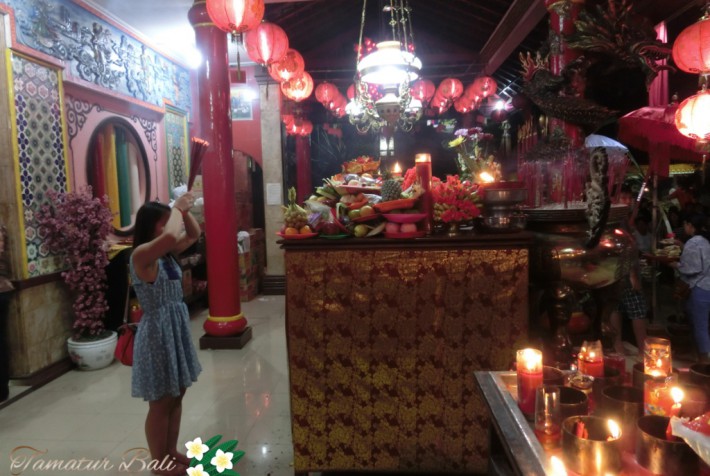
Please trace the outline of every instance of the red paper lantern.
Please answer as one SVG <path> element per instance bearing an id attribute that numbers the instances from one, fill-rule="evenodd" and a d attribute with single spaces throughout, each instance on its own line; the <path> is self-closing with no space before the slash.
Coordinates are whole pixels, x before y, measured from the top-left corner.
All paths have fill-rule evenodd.
<path id="1" fill-rule="evenodd" d="M 704 90 L 693 96 L 688 98 L 681 103 L 676 111 L 675 122 L 677 129 L 684 135 L 693 139 L 705 141 L 710 140 L 710 91 Z"/>
<path id="2" fill-rule="evenodd" d="M 495 94 L 497 90 L 497 85 L 496 81 L 492 78 L 487 76 L 483 76 L 476 79 L 472 85 L 472 93 L 477 93 L 483 98 L 490 96 Z"/>
<path id="3" fill-rule="evenodd" d="M 437 90 L 441 96 L 452 101 L 454 101 L 462 95 L 464 91 L 463 85 L 460 80 L 453 78 L 445 78 L 440 84 Z"/>
<path id="4" fill-rule="evenodd" d="M 310 96 L 313 91 L 313 80 L 309 73 L 304 71 L 301 75 L 281 83 L 281 90 L 285 96 L 297 102 L 301 102 Z"/>
<path id="5" fill-rule="evenodd" d="M 424 79 L 420 79 L 411 84 L 411 94 L 413 98 L 417 99 L 423 103 L 421 104 L 428 104 L 431 100 L 436 92 L 436 88 L 433 82 L 429 80 Z"/>
<path id="6" fill-rule="evenodd" d="M 215 25 L 222 30 L 235 35 L 254 28 L 261 22 L 264 14 L 264 0 L 206 0 L 206 8 L 209 16 Z"/>
<path id="7" fill-rule="evenodd" d="M 686 72 L 696 74 L 705 74 L 710 72 L 710 18 L 702 19 L 681 32 L 674 43 L 672 50 L 672 56 L 675 63 L 680 69 Z"/>
<path id="8" fill-rule="evenodd" d="M 316 100 L 322 104 L 327 107 L 329 103 L 333 102 L 336 97 L 340 94 L 337 88 L 334 84 L 327 82 L 323 82 L 317 86 L 315 90 L 315 94 Z"/>
<path id="9" fill-rule="evenodd" d="M 263 66 L 268 65 L 281 60 L 285 55 L 288 49 L 289 41 L 287 36 L 283 29 L 277 25 L 269 22 L 262 22 L 255 28 L 246 33 L 244 39 L 244 43 L 248 56 L 257 63 Z"/>
<path id="10" fill-rule="evenodd" d="M 336 96 L 332 100 L 327 103 L 324 103 L 324 106 L 331 111 L 334 112 L 338 109 L 344 109 L 347 104 L 347 99 L 343 95 L 338 92 Z"/>
<path id="11" fill-rule="evenodd" d="M 349 101 L 350 100 L 354 99 L 355 95 L 355 86 L 356 85 L 352 84 L 347 88 L 346 95 Z"/>
<path id="12" fill-rule="evenodd" d="M 457 112 L 464 114 L 470 112 L 473 108 L 473 104 L 469 99 L 464 96 L 454 101 L 454 107 Z"/>
<path id="13" fill-rule="evenodd" d="M 292 125 L 295 119 L 294 115 L 292 114 L 281 114 L 282 122 L 283 122 L 287 129 Z"/>
<path id="14" fill-rule="evenodd" d="M 292 78 L 301 74 L 304 70 L 305 65 L 302 55 L 296 50 L 292 49 L 288 49 L 286 53 L 282 59 L 268 66 L 268 71 L 270 75 L 275 81 L 280 82 L 288 81 Z"/>
<path id="15" fill-rule="evenodd" d="M 313 125 L 311 121 L 309 120 L 304 120 L 298 132 L 299 135 L 303 136 L 307 136 L 311 134 L 313 130 Z"/>

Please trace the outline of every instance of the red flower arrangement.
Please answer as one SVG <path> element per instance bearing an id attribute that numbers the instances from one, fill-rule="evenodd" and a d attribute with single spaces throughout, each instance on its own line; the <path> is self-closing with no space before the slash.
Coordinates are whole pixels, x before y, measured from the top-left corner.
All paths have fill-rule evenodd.
<path id="1" fill-rule="evenodd" d="M 468 180 L 461 181 L 458 175 L 448 175 L 445 182 L 432 183 L 432 194 L 434 202 L 434 220 L 445 223 L 449 223 L 464 222 L 475 218 L 480 215 L 480 210 L 477 205 L 480 200 L 478 193 L 478 185 Z"/>

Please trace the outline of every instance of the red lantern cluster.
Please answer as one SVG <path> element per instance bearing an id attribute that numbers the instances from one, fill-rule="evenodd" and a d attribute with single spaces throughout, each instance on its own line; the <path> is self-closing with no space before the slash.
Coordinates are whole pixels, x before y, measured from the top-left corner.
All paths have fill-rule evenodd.
<path id="1" fill-rule="evenodd" d="M 303 118 L 299 116 L 295 116 L 292 114 L 282 114 L 282 120 L 284 124 L 287 135 L 294 135 L 307 136 L 311 134 L 313 130 L 313 125 L 311 121 Z"/>
<path id="2" fill-rule="evenodd" d="M 282 60 L 288 50 L 289 45 L 289 41 L 287 36 L 283 29 L 277 25 L 269 22 L 263 22 L 253 29 L 246 32 L 244 39 L 244 43 L 248 56 L 257 63 L 263 66 L 271 64 Z"/>
<path id="3" fill-rule="evenodd" d="M 270 75 L 275 81 L 280 82 L 288 81 L 292 78 L 301 74 L 305 68 L 305 64 L 302 55 L 296 50 L 292 49 L 288 49 L 286 53 L 282 59 L 268 66 L 268 71 Z"/>
<path id="4" fill-rule="evenodd" d="M 264 0 L 206 0 L 206 8 L 209 16 L 215 25 L 222 30 L 235 35 L 252 29 L 259 25 L 263 18 L 265 7 Z"/>
<path id="5" fill-rule="evenodd" d="M 424 105 L 429 104 L 436 92 L 436 88 L 433 82 L 429 80 L 424 79 L 420 79 L 411 84 L 410 92 L 413 98 L 417 99 Z"/>
<path id="6" fill-rule="evenodd" d="M 683 101 L 679 106 L 676 112 L 675 119 L 676 126 L 682 134 L 693 139 L 704 141 L 710 140 L 710 91 L 704 90 L 697 94 Z"/>

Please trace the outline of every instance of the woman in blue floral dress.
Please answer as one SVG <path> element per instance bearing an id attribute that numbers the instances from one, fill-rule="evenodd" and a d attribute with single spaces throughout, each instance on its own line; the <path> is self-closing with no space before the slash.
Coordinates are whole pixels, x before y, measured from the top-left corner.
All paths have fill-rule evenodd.
<path id="1" fill-rule="evenodd" d="M 193 194 L 187 193 L 176 200 L 172 209 L 158 202 L 150 202 L 143 205 L 137 213 L 134 235 L 134 250 L 131 257 L 130 268 L 132 283 L 144 313 L 139 324 L 134 344 L 134 361 L 132 369 L 132 396 L 142 398 L 150 403 L 145 425 L 146 436 L 152 459 L 159 461 L 171 460 L 170 469 L 155 470 L 155 474 L 173 475 L 184 474 L 189 461 L 186 456 L 176 451 L 182 410 L 182 401 L 186 388 L 196 381 L 201 369 L 191 337 L 188 310 L 183 300 L 181 268 L 174 257 L 192 245 L 200 237 L 200 229 L 196 219 L 188 212 L 194 203 Z"/>

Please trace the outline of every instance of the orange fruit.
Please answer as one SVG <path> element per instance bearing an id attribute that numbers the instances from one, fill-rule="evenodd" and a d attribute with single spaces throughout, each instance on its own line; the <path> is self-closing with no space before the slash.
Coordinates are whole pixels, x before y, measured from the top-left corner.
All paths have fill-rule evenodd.
<path id="1" fill-rule="evenodd" d="M 297 229 L 293 227 L 288 227 L 284 230 L 284 234 L 287 235 L 294 235 L 299 233 L 298 229 Z"/>
<path id="2" fill-rule="evenodd" d="M 300 234 L 308 234 L 312 233 L 312 230 L 309 225 L 304 225 L 299 231 Z"/>

